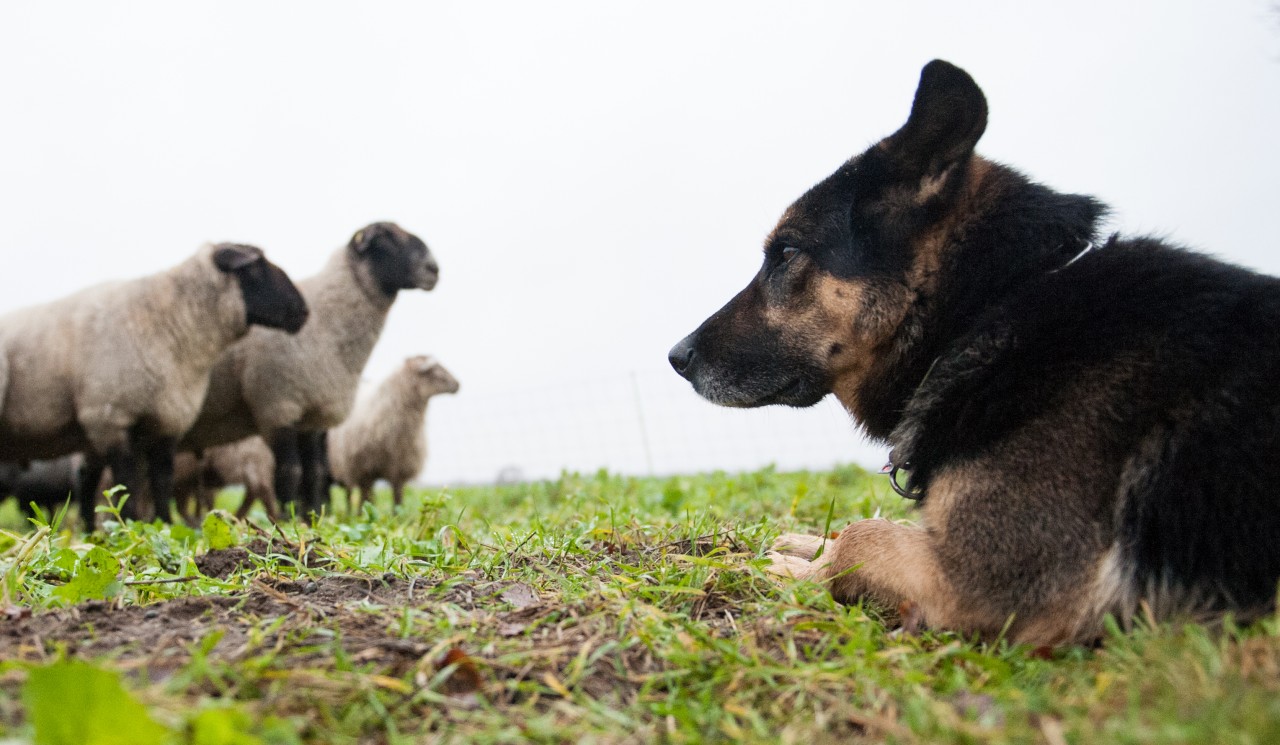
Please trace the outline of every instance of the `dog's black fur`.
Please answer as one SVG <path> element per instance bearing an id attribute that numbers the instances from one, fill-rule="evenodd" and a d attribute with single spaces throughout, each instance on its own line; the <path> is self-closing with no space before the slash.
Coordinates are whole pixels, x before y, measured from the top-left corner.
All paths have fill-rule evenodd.
<path id="1" fill-rule="evenodd" d="M 833 391 L 871 436 L 892 443 L 895 463 L 910 465 L 909 486 L 922 494 L 921 528 L 855 522 L 817 562 L 812 539 L 784 535 L 775 557 L 780 573 L 825 580 L 842 600 L 868 595 L 888 603 L 917 603 L 930 624 L 995 634 L 1014 616 L 1013 636 L 1040 642 L 1089 639 L 1098 634 L 1105 613 L 1129 620 L 1144 602 L 1161 618 L 1234 612 L 1244 619 L 1274 609 L 1280 565 L 1280 281 L 1150 238 L 1111 238 L 1093 249 L 1104 208 L 1090 197 L 1060 194 L 972 153 L 986 123 L 986 100 L 966 72 L 937 60 L 924 68 L 909 122 L 898 132 L 850 161 L 791 205 L 766 244 L 764 266 L 748 287 L 670 352 L 671 362 L 706 398 L 729 406 L 810 405 Z"/>

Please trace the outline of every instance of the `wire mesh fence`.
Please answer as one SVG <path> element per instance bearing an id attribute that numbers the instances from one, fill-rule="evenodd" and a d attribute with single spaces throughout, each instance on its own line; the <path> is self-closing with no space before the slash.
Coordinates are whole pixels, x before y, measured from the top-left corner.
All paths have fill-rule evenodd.
<path id="1" fill-rule="evenodd" d="M 781 469 L 820 469 L 851 462 L 873 467 L 883 461 L 884 450 L 863 440 L 842 408 L 831 397 L 811 409 L 800 410 L 777 407 L 743 410 L 717 407 L 698 397 L 683 380 L 668 371 L 654 370 L 521 389 L 491 390 L 463 388 L 459 395 L 432 399 L 427 422 L 429 457 L 420 481 L 433 485 L 528 480 L 554 477 L 562 471 L 588 472 L 603 468 L 614 472 L 639 475 L 662 475 L 720 470 L 732 471 L 755 469 L 772 464 Z"/>

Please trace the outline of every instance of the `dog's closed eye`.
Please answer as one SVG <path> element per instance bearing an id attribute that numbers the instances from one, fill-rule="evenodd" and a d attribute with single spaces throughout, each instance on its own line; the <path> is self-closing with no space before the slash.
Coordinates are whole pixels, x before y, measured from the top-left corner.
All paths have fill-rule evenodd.
<path id="1" fill-rule="evenodd" d="M 783 262 L 789 261 L 797 255 L 799 254 L 799 249 L 791 246 L 787 246 L 782 249 L 781 254 Z"/>

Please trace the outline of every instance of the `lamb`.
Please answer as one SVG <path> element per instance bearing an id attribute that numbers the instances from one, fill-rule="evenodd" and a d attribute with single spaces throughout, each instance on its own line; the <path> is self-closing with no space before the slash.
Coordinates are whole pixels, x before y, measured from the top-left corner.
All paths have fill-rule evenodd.
<path id="1" fill-rule="evenodd" d="M 441 393 L 457 393 L 459 383 L 442 365 L 425 355 L 410 358 L 363 401 L 345 422 L 328 433 L 328 454 L 334 480 L 351 493 L 351 512 L 358 511 L 361 497 L 372 498 L 374 482 L 381 477 L 391 483 L 395 505 L 402 504 L 404 484 L 423 469 L 427 453 L 424 425 L 428 401 L 434 395 Z"/>
<path id="2" fill-rule="evenodd" d="M 87 462 L 81 473 L 80 508 L 85 530 L 93 530 L 96 486 L 106 465 L 131 494 L 150 493 L 165 520 L 169 513 L 174 446 L 195 420 L 208 385 L 210 371 L 220 354 L 256 324 L 294 333 L 302 327 L 309 314 L 302 296 L 283 271 L 266 259 L 260 248 L 239 244 L 204 245 L 195 255 L 168 270 L 144 277 L 98 285 L 48 303 L 15 311 L 0 317 L 0 356 L 7 370 L 0 408 L 0 460 L 24 462 L 83 451 Z M 145 468 L 147 490 L 140 477 Z"/>
<path id="3" fill-rule="evenodd" d="M 208 395 L 196 422 L 180 443 L 180 449 L 198 451 L 259 434 L 269 443 L 276 463 L 273 480 L 276 496 L 286 504 L 302 498 L 298 512 L 320 512 L 323 494 L 323 432 L 342 423 L 351 409 L 360 376 L 399 290 L 434 288 L 440 267 L 422 240 L 392 223 L 378 222 L 357 231 L 346 246 L 335 252 L 320 273 L 298 283 L 312 313 L 312 319 L 296 337 L 267 330 L 254 330 L 225 353 L 213 368 Z"/>
<path id="4" fill-rule="evenodd" d="M 192 453 L 180 453 L 175 462 L 175 499 L 180 507 L 191 505 L 186 512 L 188 521 L 194 524 L 202 515 L 212 509 L 217 490 L 231 485 L 244 485 L 245 497 L 236 514 L 243 519 L 254 502 L 262 502 L 272 520 L 278 520 L 280 516 L 273 483 L 275 466 L 274 456 L 264 440 L 255 435 L 233 443 L 209 448 L 199 459 Z"/>

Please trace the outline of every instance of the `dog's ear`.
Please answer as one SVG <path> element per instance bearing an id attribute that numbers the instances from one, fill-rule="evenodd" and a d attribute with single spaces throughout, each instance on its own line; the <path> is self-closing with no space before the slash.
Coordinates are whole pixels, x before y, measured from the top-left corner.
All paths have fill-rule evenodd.
<path id="1" fill-rule="evenodd" d="M 935 59 L 923 68 L 909 118 L 905 125 L 885 141 L 885 147 L 909 177 L 936 177 L 971 154 L 987 124 L 987 104 L 981 89 L 965 71 L 945 61 Z"/>

